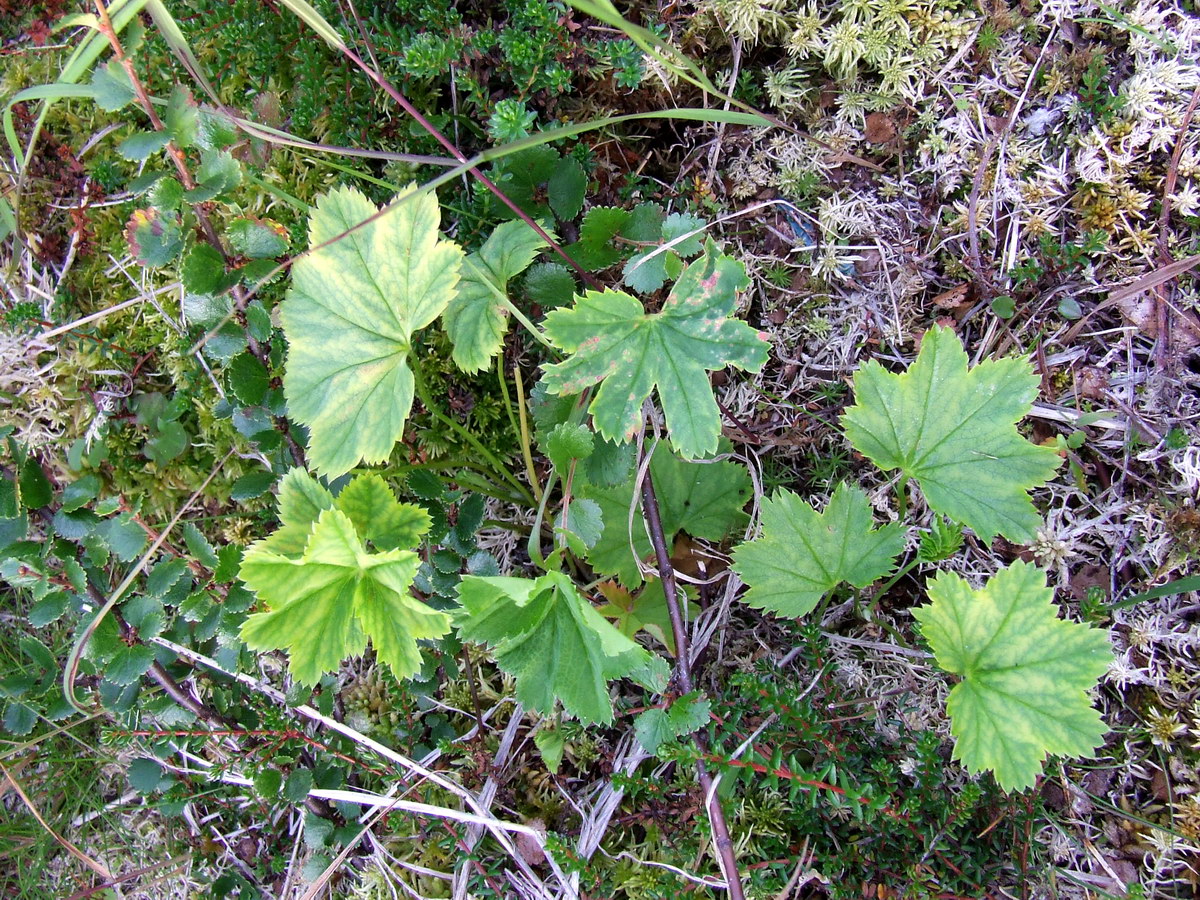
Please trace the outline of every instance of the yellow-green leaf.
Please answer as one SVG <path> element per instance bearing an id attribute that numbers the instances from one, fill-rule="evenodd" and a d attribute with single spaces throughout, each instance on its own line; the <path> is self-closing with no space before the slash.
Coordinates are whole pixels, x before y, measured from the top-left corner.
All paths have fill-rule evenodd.
<path id="1" fill-rule="evenodd" d="M 986 542 L 998 533 L 1015 542 L 1032 541 L 1040 520 L 1027 491 L 1048 481 L 1061 461 L 1054 450 L 1030 443 L 1019 434 L 1014 424 L 1029 411 L 1040 383 L 1026 360 L 1013 358 L 985 361 L 968 371 L 968 358 L 957 336 L 950 329 L 935 327 L 924 336 L 917 359 L 904 374 L 891 374 L 875 361 L 869 362 L 854 375 L 855 403 L 842 418 L 842 424 L 853 446 L 884 470 L 898 469 L 918 482 L 930 508 L 972 528 Z"/>
<path id="2" fill-rule="evenodd" d="M 956 742 L 953 755 L 973 773 L 991 769 L 1003 790 L 1012 791 L 1032 786 L 1048 753 L 1070 756 L 1090 755 L 1102 742 L 1106 727 L 1087 694 L 1106 670 L 1113 654 L 1102 630 L 1059 619 L 1043 571 L 1019 560 L 992 577 L 980 590 L 972 590 L 964 579 L 950 572 L 939 573 L 928 585 L 932 603 L 913 611 L 940 667 L 963 678 L 951 692 L 947 705 Z"/>
<path id="3" fill-rule="evenodd" d="M 479 250 L 467 256 L 456 292 L 442 316 L 445 329 L 453 344 L 452 359 L 464 372 L 475 372 L 485 368 L 499 350 L 508 328 L 506 302 L 508 281 L 527 268 L 546 242 L 522 220 L 500 223 Z"/>
<path id="4" fill-rule="evenodd" d="M 449 616 L 423 604 L 408 592 L 420 562 L 416 554 L 403 549 L 370 554 L 363 544 L 350 518 L 339 509 L 326 509 L 319 514 L 301 559 L 279 555 L 260 542 L 250 546 L 241 565 L 240 577 L 270 609 L 249 616 L 241 630 L 241 638 L 254 650 L 288 649 L 291 675 L 304 684 L 315 684 L 324 673 L 336 671 L 342 659 L 362 653 L 369 636 L 379 658 L 390 666 L 398 678 L 408 678 L 421 668 L 417 639 L 442 637 L 449 629 Z"/>
<path id="5" fill-rule="evenodd" d="M 439 238 L 440 213 L 435 195 L 408 188 L 395 208 L 348 234 L 343 234 L 379 212 L 361 192 L 341 187 L 320 198 L 311 218 L 309 241 L 313 251 L 293 265 L 293 284 L 280 310 L 289 348 L 284 385 L 290 416 L 310 428 L 309 456 L 315 470 L 332 477 L 345 473 L 359 463 L 385 461 L 402 433 L 413 401 L 414 381 L 407 362 L 413 334 L 433 321 L 447 307 L 458 281 L 462 253 L 456 244 Z"/>

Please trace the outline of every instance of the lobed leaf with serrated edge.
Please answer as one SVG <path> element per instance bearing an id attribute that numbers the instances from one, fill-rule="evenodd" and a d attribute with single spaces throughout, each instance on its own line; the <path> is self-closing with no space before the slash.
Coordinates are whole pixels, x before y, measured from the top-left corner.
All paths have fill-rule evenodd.
<path id="1" fill-rule="evenodd" d="M 925 334 L 917 359 L 904 374 L 890 374 L 876 361 L 867 362 L 854 376 L 855 403 L 841 419 L 850 443 L 884 471 L 897 468 L 917 481 L 930 507 L 973 529 L 986 542 L 998 534 L 1017 542 L 1032 541 L 1040 520 L 1027 491 L 1048 481 L 1061 461 L 1054 450 L 1032 444 L 1020 435 L 1014 424 L 1030 410 L 1039 382 L 1026 360 L 1012 358 L 985 361 L 968 371 L 968 359 L 958 338 L 950 329 L 935 327 Z"/>
<path id="2" fill-rule="evenodd" d="M 443 314 L 443 324 L 453 345 L 452 357 L 456 365 L 465 372 L 475 372 L 485 368 L 500 349 L 508 326 L 508 313 L 501 299 L 506 295 L 508 281 L 529 267 L 538 253 L 545 245 L 545 240 L 521 220 L 500 223 L 478 251 L 467 256 L 463 265 L 462 275 L 454 294 Z"/>
<path id="3" fill-rule="evenodd" d="M 530 708 L 548 715 L 558 700 L 565 710 L 585 722 L 611 723 L 613 716 L 607 681 L 627 675 L 646 662 L 648 652 L 613 628 L 579 593 L 568 576 L 551 572 L 537 579 L 465 576 L 460 587 L 461 610 L 457 617 L 462 638 L 493 646 L 498 666 L 515 677 L 518 700 Z"/>
<path id="4" fill-rule="evenodd" d="M 379 212 L 359 191 L 339 187 L 320 198 L 311 218 L 309 244 L 314 250 L 294 263 L 292 285 L 281 307 L 281 318 L 289 346 L 284 386 L 290 417 L 310 427 L 310 462 L 317 471 L 332 477 L 345 473 L 361 461 L 371 463 L 386 460 L 402 434 L 412 403 L 415 383 L 407 362 L 413 334 L 431 323 L 451 302 L 463 257 L 459 246 L 439 238 L 440 213 L 435 195 L 410 188 L 400 196 L 408 199 L 367 225 L 356 227 Z"/>
<path id="5" fill-rule="evenodd" d="M 748 284 L 743 265 L 720 253 L 710 241 L 703 256 L 684 270 L 660 313 L 647 314 L 639 301 L 621 291 L 587 292 L 571 308 L 552 311 L 545 320 L 546 334 L 556 346 L 572 355 L 561 363 L 546 366 L 544 384 L 557 394 L 576 394 L 593 385 L 600 384 L 589 408 L 599 432 L 612 441 L 628 441 L 642 422 L 642 403 L 657 389 L 673 445 L 687 458 L 715 452 L 721 421 L 706 371 L 732 366 L 754 372 L 766 362 L 768 345 L 764 336 L 741 321 L 730 318 L 737 292 Z"/>
<path id="6" fill-rule="evenodd" d="M 1003 790 L 1012 791 L 1032 786 L 1048 753 L 1070 756 L 1088 755 L 1103 742 L 1106 727 L 1087 694 L 1106 671 L 1112 654 L 1104 631 L 1058 618 L 1043 570 L 1018 560 L 992 577 L 980 590 L 972 590 L 964 579 L 950 572 L 939 573 L 927 587 L 932 603 L 913 611 L 940 667 L 963 678 L 952 690 L 947 705 L 956 742 L 953 755 L 973 773 L 991 769 Z"/>
<path id="7" fill-rule="evenodd" d="M 343 658 L 362 653 L 369 635 L 379 658 L 391 667 L 397 678 L 408 678 L 421 668 L 417 639 L 442 637 L 449 629 L 449 616 L 421 603 L 407 592 L 421 561 L 414 552 L 395 549 L 380 553 L 367 553 L 351 519 L 339 509 L 320 511 L 301 559 L 291 558 L 270 551 L 260 542 L 249 548 L 241 565 L 240 577 L 270 609 L 248 617 L 241 630 L 242 641 L 255 650 L 288 649 L 291 675 L 304 684 L 315 684 L 324 673 L 335 671 Z"/>
<path id="8" fill-rule="evenodd" d="M 873 530 L 871 509 L 865 494 L 859 488 L 842 484 L 837 488 L 825 510 L 820 513 L 794 493 L 783 489 L 762 503 L 763 536 L 735 548 L 733 569 L 750 588 L 743 598 L 749 605 L 789 617 L 799 617 L 813 610 L 823 596 L 843 581 L 862 588 L 887 574 L 904 548 L 903 526 L 894 523 Z"/>

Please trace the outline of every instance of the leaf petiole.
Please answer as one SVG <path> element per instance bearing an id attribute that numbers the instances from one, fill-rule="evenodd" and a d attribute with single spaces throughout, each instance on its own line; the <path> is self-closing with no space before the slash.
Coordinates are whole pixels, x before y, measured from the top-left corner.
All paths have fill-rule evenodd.
<path id="1" fill-rule="evenodd" d="M 477 438 L 461 425 L 441 412 L 431 399 L 419 366 L 412 365 L 415 393 L 433 418 L 445 425 L 465 440 L 492 465 L 494 473 L 499 474 L 514 487 L 532 505 L 535 501 L 530 490 L 510 473 L 506 464 L 497 458 L 495 454 L 481 443 Z"/>

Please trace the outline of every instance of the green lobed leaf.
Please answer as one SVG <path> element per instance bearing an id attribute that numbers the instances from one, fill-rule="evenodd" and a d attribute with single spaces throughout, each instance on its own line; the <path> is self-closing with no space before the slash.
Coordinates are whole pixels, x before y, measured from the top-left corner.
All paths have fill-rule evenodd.
<path id="1" fill-rule="evenodd" d="M 334 499 L 331 493 L 314 479 L 302 467 L 291 468 L 280 480 L 277 507 L 281 526 L 261 542 L 261 548 L 275 554 L 296 558 L 302 555 L 310 537 L 314 525 L 322 512 L 334 508 Z"/>
<path id="2" fill-rule="evenodd" d="M 706 372 L 730 366 L 756 372 L 767 361 L 767 339 L 743 322 L 731 318 L 736 292 L 749 284 L 742 264 L 719 253 L 711 241 L 700 259 L 686 267 L 660 313 L 647 314 L 639 301 L 621 291 L 585 292 L 571 309 L 554 310 L 545 319 L 546 334 L 557 347 L 572 354 L 564 362 L 547 366 L 544 381 L 549 389 L 560 394 L 576 394 L 593 385 L 600 384 L 589 407 L 599 432 L 612 441 L 628 441 L 642 424 L 642 404 L 657 389 L 673 445 L 685 457 L 703 456 L 716 450 L 720 429 L 720 416 Z"/>
<path id="3" fill-rule="evenodd" d="M 1044 571 L 1018 560 L 995 575 L 980 590 L 972 590 L 964 579 L 950 572 L 937 573 L 927 587 L 932 603 L 913 611 L 940 667 L 963 678 L 952 690 L 947 705 L 956 742 L 953 755 L 973 773 L 991 769 L 1001 787 L 1008 792 L 1033 786 L 1046 755 L 1087 756 L 1102 743 L 1107 728 L 1087 695 L 1107 669 L 1112 653 L 1104 631 L 1058 618 Z"/>
<path id="4" fill-rule="evenodd" d="M 345 513 L 354 524 L 361 539 L 368 541 L 378 550 L 415 547 L 428 531 L 431 524 L 431 518 L 425 510 L 412 504 L 399 502 L 382 478 L 376 474 L 358 475 L 336 498 L 336 508 Z"/>
<path id="5" fill-rule="evenodd" d="M 324 673 L 335 672 L 342 659 L 362 653 L 369 637 L 379 659 L 390 666 L 397 678 L 408 678 L 420 670 L 422 658 L 416 640 L 442 637 L 449 629 L 449 617 L 416 600 L 408 591 L 420 562 L 415 553 L 401 549 L 372 554 L 366 550 L 349 516 L 337 509 L 321 510 L 300 560 L 276 554 L 262 540 L 250 546 L 242 560 L 240 578 L 267 604 L 270 610 L 250 615 L 241 629 L 242 641 L 255 650 L 288 649 L 289 669 L 295 679 L 308 686 L 316 683 Z"/>
<path id="6" fill-rule="evenodd" d="M 733 569 L 750 588 L 742 599 L 749 605 L 787 617 L 799 617 L 813 610 L 823 596 L 844 581 L 862 589 L 891 571 L 896 557 L 904 550 L 904 528 L 896 522 L 873 530 L 871 509 L 865 493 L 857 487 L 839 484 L 825 510 L 820 513 L 794 493 L 783 489 L 762 503 L 762 536 L 735 548 Z"/>
<path id="7" fill-rule="evenodd" d="M 608 680 L 623 677 L 646 663 L 647 652 L 613 628 L 578 592 L 570 578 L 561 573 L 549 573 L 536 579 L 464 576 L 460 586 L 461 611 L 455 616 L 462 638 L 492 646 L 498 666 L 516 679 L 517 699 L 531 709 L 549 714 L 558 700 L 569 713 L 588 723 L 610 723 L 614 718 L 607 685 Z"/>
<path id="8" fill-rule="evenodd" d="M 237 187 L 242 181 L 242 171 L 240 162 L 228 152 L 223 150 L 204 150 L 201 155 L 201 162 L 196 174 L 197 187 L 185 192 L 183 197 L 190 203 L 199 203 L 211 200 Z"/>
<path id="9" fill-rule="evenodd" d="M 487 367 L 500 348 L 507 330 L 508 311 L 504 305 L 509 280 L 526 269 L 545 245 L 545 241 L 523 221 L 516 220 L 500 224 L 477 251 L 468 255 L 463 262 L 462 273 L 455 292 L 443 314 L 443 324 L 453 345 L 452 357 L 456 365 L 465 372 L 475 372 Z"/>
<path id="10" fill-rule="evenodd" d="M 379 218 L 298 260 L 292 269 L 292 285 L 280 311 L 289 346 L 284 386 L 291 417 L 310 427 L 309 456 L 316 471 L 332 476 L 342 475 L 361 461 L 369 463 L 386 460 L 403 431 L 412 403 L 415 382 L 407 363 L 413 334 L 433 321 L 451 302 L 463 253 L 455 244 L 439 239 L 440 213 L 435 195 L 410 189 L 404 194 L 408 199 Z M 377 213 L 377 209 L 362 193 L 341 187 L 321 197 L 310 219 L 310 248 L 322 245 Z"/>
<path id="11" fill-rule="evenodd" d="M 118 111 L 136 99 L 136 95 L 127 73 L 119 61 L 112 57 L 104 66 L 97 66 L 93 71 L 90 82 L 94 92 L 94 99 L 97 105 L 108 112 Z"/>
<path id="12" fill-rule="evenodd" d="M 1015 542 L 1031 542 L 1040 520 L 1027 491 L 1048 481 L 1061 461 L 1055 450 L 1030 443 L 1019 434 L 1014 424 L 1029 411 L 1040 383 L 1026 360 L 1013 358 L 985 361 L 968 371 L 968 360 L 959 338 L 948 328 L 935 327 L 925 334 L 917 359 L 904 374 L 890 374 L 877 361 L 870 361 L 854 375 L 855 403 L 842 417 L 843 427 L 852 446 L 885 471 L 897 468 L 918 482 L 930 508 L 970 527 L 987 543 L 998 533 Z"/>
<path id="13" fill-rule="evenodd" d="M 687 462 L 660 446 L 655 451 L 649 468 L 656 490 L 665 535 L 669 545 L 680 530 L 705 540 L 719 541 L 747 518 L 742 511 L 751 494 L 751 481 L 745 467 L 731 461 Z M 588 554 L 588 561 L 599 575 L 617 576 L 626 587 L 637 587 L 643 580 L 636 560 L 647 558 L 653 552 L 640 510 L 640 495 L 633 513 L 631 533 L 630 516 L 635 477 L 631 474 L 624 483 L 610 488 L 582 484 L 577 492 L 580 497 L 595 500 L 600 507 L 604 526 L 601 538 Z"/>
<path id="14" fill-rule="evenodd" d="M 198 132 L 198 107 L 189 89 L 181 84 L 175 84 L 172 89 L 163 121 L 166 130 L 178 147 L 185 148 L 190 147 L 196 143 Z"/>

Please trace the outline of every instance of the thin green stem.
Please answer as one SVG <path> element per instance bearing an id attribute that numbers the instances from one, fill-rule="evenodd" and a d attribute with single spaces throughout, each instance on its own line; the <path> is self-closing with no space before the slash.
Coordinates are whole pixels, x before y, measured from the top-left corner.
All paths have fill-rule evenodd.
<path id="1" fill-rule="evenodd" d="M 514 432 L 517 436 L 530 485 L 537 500 L 541 502 L 542 492 L 533 463 L 528 430 L 525 419 L 524 397 L 521 389 L 519 367 L 514 368 L 519 393 L 518 397 L 520 417 L 520 423 L 514 413 L 505 375 L 503 353 L 497 357 L 497 377 L 505 403 L 505 409 Z"/>
<path id="2" fill-rule="evenodd" d="M 901 522 L 905 519 L 907 504 L 907 487 L 909 480 L 908 475 L 902 474 L 899 479 L 896 486 L 896 493 L 898 513 L 898 518 Z"/>
<path id="3" fill-rule="evenodd" d="M 529 505 L 534 505 L 536 501 L 527 488 L 509 472 L 508 466 L 466 429 L 460 424 L 444 414 L 433 403 L 418 366 L 414 365 L 412 369 L 414 377 L 414 386 L 417 396 L 433 418 L 446 426 L 465 440 L 491 464 L 494 473 L 498 474 L 515 487 L 522 496 L 527 498 Z"/>
<path id="4" fill-rule="evenodd" d="M 557 350 L 541 330 L 530 321 L 511 301 L 503 290 L 468 256 L 464 260 L 464 266 L 469 267 L 475 279 L 486 286 L 501 305 L 541 344 L 557 354 Z"/>

